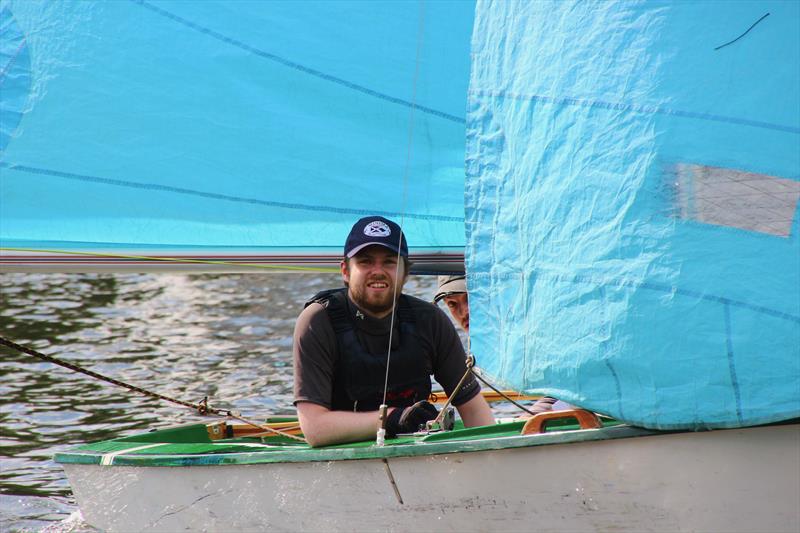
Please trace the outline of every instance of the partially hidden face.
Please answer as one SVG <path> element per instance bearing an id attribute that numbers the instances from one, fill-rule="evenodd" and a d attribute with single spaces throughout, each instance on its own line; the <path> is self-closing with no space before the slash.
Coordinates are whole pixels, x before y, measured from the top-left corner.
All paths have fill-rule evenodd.
<path id="1" fill-rule="evenodd" d="M 442 299 L 453 317 L 461 326 L 465 331 L 469 332 L 469 312 L 468 293 L 459 293 L 446 296 Z"/>
<path id="2" fill-rule="evenodd" d="M 406 279 L 406 275 L 403 262 L 397 253 L 383 246 L 373 245 L 365 248 L 347 261 L 341 262 L 341 270 L 343 279 L 348 285 L 350 299 L 366 312 L 378 318 L 386 316 L 391 312 L 395 299 L 401 292 Z"/>

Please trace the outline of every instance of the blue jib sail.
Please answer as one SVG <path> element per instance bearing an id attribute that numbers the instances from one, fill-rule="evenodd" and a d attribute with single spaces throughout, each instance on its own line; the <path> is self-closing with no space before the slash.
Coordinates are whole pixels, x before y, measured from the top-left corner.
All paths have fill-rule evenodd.
<path id="1" fill-rule="evenodd" d="M 509 387 L 541 392 L 649 428 L 700 428 L 751 425 L 800 416 L 800 235 L 798 207 L 800 187 L 800 2 L 482 2 L 476 9 L 467 127 L 467 261 L 473 350 L 485 372 Z"/>
<path id="2" fill-rule="evenodd" d="M 300 256 L 328 255 L 338 262 L 345 236 L 353 222 L 366 214 L 382 214 L 403 221 L 413 253 L 464 253 L 463 198 L 466 95 L 470 64 L 469 49 L 474 7 L 472 2 L 350 2 L 172 1 L 58 2 L 4 0 L 0 2 L 0 199 L 0 245 L 7 268 L 15 268 L 10 258 L 21 248 L 60 252 L 170 255 L 186 249 L 208 254 Z"/>

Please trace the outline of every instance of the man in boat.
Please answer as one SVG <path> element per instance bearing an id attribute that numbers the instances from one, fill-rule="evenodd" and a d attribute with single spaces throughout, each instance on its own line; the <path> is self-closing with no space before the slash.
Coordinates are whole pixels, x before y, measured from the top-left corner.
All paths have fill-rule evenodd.
<path id="1" fill-rule="evenodd" d="M 431 374 L 452 399 L 466 427 L 494 424 L 490 407 L 480 394 L 480 386 L 472 374 L 466 372 L 466 356 L 454 326 L 438 306 L 401 293 L 409 270 L 407 242 L 398 225 L 384 217 L 370 216 L 357 221 L 347 238 L 340 268 L 345 288 L 320 292 L 309 301 L 296 322 L 293 346 L 295 402 L 302 430 L 309 444 L 316 446 L 373 439 L 380 425 L 378 408 L 384 402 L 389 406 L 386 419 L 387 436 L 416 431 L 426 422 L 437 417 L 436 408 L 426 401 L 431 391 Z"/>
<path id="2" fill-rule="evenodd" d="M 461 274 L 450 276 L 438 276 L 438 289 L 433 301 L 436 303 L 443 301 L 454 320 L 463 328 L 465 332 L 469 333 L 469 306 L 465 275 Z"/>
<path id="3" fill-rule="evenodd" d="M 438 289 L 433 300 L 435 304 L 442 300 L 455 321 L 463 328 L 465 332 L 469 334 L 469 302 L 465 274 L 448 276 L 438 276 Z M 533 414 L 554 410 L 574 409 L 571 405 L 552 397 L 544 396 L 538 400 L 529 409 Z"/>

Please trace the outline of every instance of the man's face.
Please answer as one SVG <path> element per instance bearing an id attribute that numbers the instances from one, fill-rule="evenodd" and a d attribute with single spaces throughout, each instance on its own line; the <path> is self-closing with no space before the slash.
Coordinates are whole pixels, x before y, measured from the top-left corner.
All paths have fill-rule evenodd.
<path id="1" fill-rule="evenodd" d="M 466 332 L 469 332 L 469 306 L 467 293 L 458 293 L 450 295 L 444 297 L 445 304 L 453 317 L 461 326 Z"/>
<path id="2" fill-rule="evenodd" d="M 391 312 L 393 304 L 401 292 L 406 278 L 402 258 L 398 266 L 398 254 L 384 246 L 374 245 L 365 248 L 359 252 L 347 262 L 343 261 L 341 267 L 343 279 L 348 285 L 350 299 L 366 312 L 377 318 L 382 318 Z"/>

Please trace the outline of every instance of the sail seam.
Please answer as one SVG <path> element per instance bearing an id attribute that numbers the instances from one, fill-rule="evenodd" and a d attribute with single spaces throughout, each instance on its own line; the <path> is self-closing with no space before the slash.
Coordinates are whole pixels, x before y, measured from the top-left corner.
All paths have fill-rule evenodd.
<path id="1" fill-rule="evenodd" d="M 449 222 L 463 222 L 463 218 L 440 215 L 405 213 L 390 211 L 377 211 L 373 209 L 342 208 L 330 206 L 272 201 L 203 191 L 152 183 L 146 183 L 78 174 L 61 171 L 0 162 L 0 167 L 28 173 L 108 185 L 146 190 L 150 190 L 201 197 L 214 200 L 218 200 L 295 210 L 305 210 L 359 215 L 363 216 L 378 215 L 389 217 L 402 215 L 408 218 Z"/>
<path id="2" fill-rule="evenodd" d="M 746 302 L 712 294 L 704 294 L 697 291 L 649 282 L 639 282 L 623 280 L 611 280 L 605 279 L 601 280 L 584 276 L 577 276 L 570 278 L 566 278 L 559 275 L 539 272 L 530 272 L 531 275 L 535 273 L 540 276 L 545 276 L 556 281 L 568 283 L 583 283 L 599 285 L 614 286 L 621 288 L 639 288 L 690 297 L 719 303 L 753 311 L 800 324 L 800 316 L 795 315 L 767 307 L 756 305 Z M 492 274 L 492 279 L 517 279 L 519 274 L 508 273 L 506 274 Z M 489 277 L 489 273 L 472 273 L 476 278 Z"/>
<path id="3" fill-rule="evenodd" d="M 620 419 L 625 419 L 624 409 L 624 405 L 622 401 L 621 385 L 619 377 L 615 369 L 610 360 L 611 355 L 608 349 L 608 340 L 612 335 L 610 322 L 608 318 L 608 309 L 609 307 L 608 296 L 605 285 L 600 287 L 600 293 L 603 304 L 601 307 L 602 319 L 602 323 L 605 328 L 603 332 L 603 339 L 599 344 L 598 348 L 601 353 L 602 360 L 610 372 L 613 378 L 615 386 L 617 399 L 617 405 L 620 415 Z"/>
<path id="4" fill-rule="evenodd" d="M 16 50 L 13 55 L 4 67 L 2 71 L 0 71 L 0 87 L 4 83 L 7 73 L 11 68 L 14 64 L 22 51 L 25 48 L 26 42 L 23 38 L 19 46 Z"/>
<path id="5" fill-rule="evenodd" d="M 726 345 L 730 376 L 736 404 L 736 408 L 737 418 L 740 425 L 744 424 L 742 412 L 740 386 L 738 381 L 734 358 L 731 330 L 731 321 L 729 304 L 723 304 L 726 339 Z"/>
<path id="6" fill-rule="evenodd" d="M 531 95 L 500 91 L 469 90 L 469 96 L 487 96 L 497 98 L 505 98 L 580 107 L 604 109 L 618 111 L 628 111 L 643 114 L 657 114 L 718 122 L 722 122 L 755 127 L 796 134 L 800 134 L 800 127 L 791 126 L 728 116 L 673 109 L 661 106 L 653 106 L 596 100 L 591 100 L 568 97 L 554 97 L 542 95 Z"/>
<path id="7" fill-rule="evenodd" d="M 343 86 L 355 91 L 395 104 L 414 108 L 427 114 L 460 124 L 466 124 L 466 119 L 433 108 L 422 106 L 406 100 L 392 96 L 306 66 L 277 55 L 265 51 L 205 27 L 141 0 L 131 0 L 132 2 L 148 9 L 158 14 L 215 39 L 260 57 L 324 80 Z"/>

